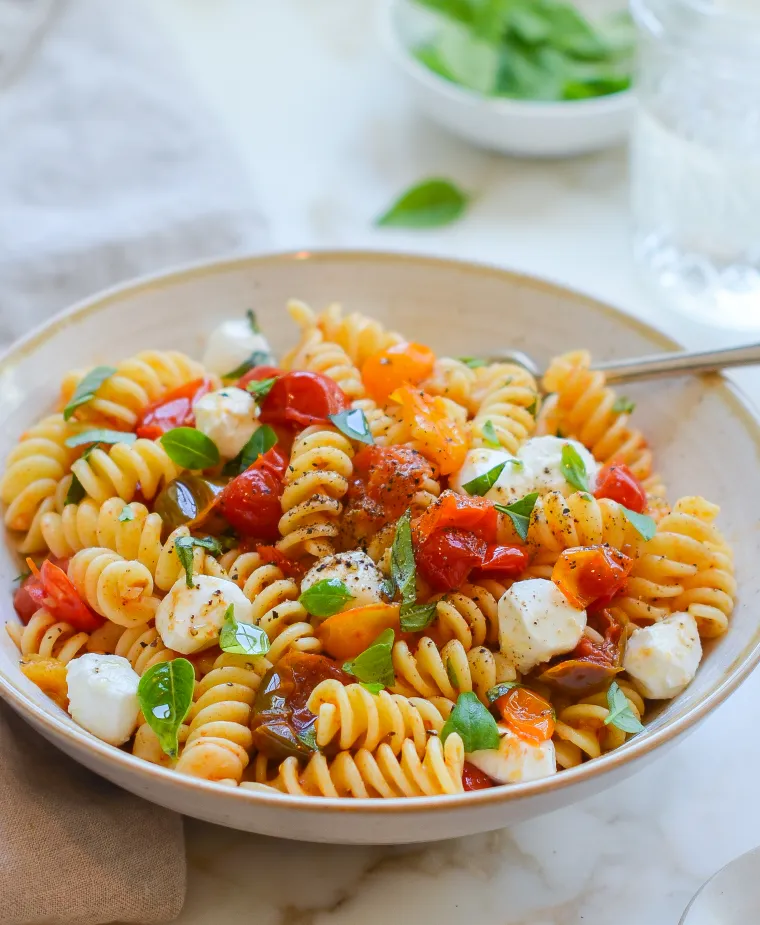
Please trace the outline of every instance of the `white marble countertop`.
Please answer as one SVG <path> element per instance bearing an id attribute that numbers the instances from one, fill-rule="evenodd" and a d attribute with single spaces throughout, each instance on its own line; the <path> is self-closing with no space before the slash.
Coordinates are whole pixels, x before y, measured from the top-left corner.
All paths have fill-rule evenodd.
<path id="1" fill-rule="evenodd" d="M 602 298 L 655 323 L 689 346 L 736 342 L 742 337 L 692 324 L 659 308 L 637 284 L 628 241 L 625 152 L 621 150 L 561 163 L 519 162 L 476 151 L 425 122 L 412 108 L 378 46 L 370 0 L 165 0 L 155 5 L 186 61 L 189 70 L 248 169 L 270 227 L 272 248 L 355 247 L 408 250 L 482 260 L 550 278 Z M 566 810 L 501 831 L 456 841 L 395 849 L 317 846 L 260 838 L 188 820 L 189 894 L 181 925 L 254 921 L 259 925 L 385 925 L 388 920 L 453 925 L 464 918 L 476 925 L 675 925 L 690 895 L 723 863 L 760 842 L 760 802 L 756 798 L 756 768 L 760 753 L 751 725 L 760 690 L 757 674 L 678 749 L 630 781 Z M 455 227 L 435 232 L 411 233 L 375 230 L 371 220 L 406 186 L 428 175 L 447 175 L 478 195 L 469 215 Z M 755 391 L 755 376 L 745 375 L 744 382 Z"/>

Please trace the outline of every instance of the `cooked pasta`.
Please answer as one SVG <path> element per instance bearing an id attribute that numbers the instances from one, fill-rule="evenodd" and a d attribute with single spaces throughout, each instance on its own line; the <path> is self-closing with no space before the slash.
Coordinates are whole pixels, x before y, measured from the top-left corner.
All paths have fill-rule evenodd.
<path id="1" fill-rule="evenodd" d="M 352 467 L 353 449 L 349 440 L 336 429 L 314 425 L 305 429 L 295 441 L 290 457 L 290 462 L 283 481 L 284 485 L 281 502 L 283 515 L 279 522 L 279 530 L 283 537 L 278 545 L 281 551 L 293 556 L 304 554 L 319 556 L 329 555 L 333 550 L 333 539 L 340 532 L 338 523 L 342 509 L 341 500 L 348 490 Z"/>
<path id="2" fill-rule="evenodd" d="M 139 485 L 143 498 L 152 499 L 157 493 L 161 485 L 171 481 L 180 474 L 181 468 L 173 462 L 160 442 L 146 439 L 138 439 L 132 444 L 116 443 L 107 451 L 96 447 L 87 457 L 76 460 L 71 467 L 72 472 L 82 485 L 86 494 L 101 504 L 114 495 L 129 503 L 134 497 Z"/>
<path id="3" fill-rule="evenodd" d="M 535 430 L 539 396 L 536 382 L 530 374 L 520 367 L 508 364 L 495 364 L 475 369 L 475 385 L 473 390 L 477 404 L 474 418 L 471 424 L 473 446 L 488 446 L 488 439 L 483 433 L 488 421 L 492 426 L 499 444 L 512 454 L 516 453 L 520 446 Z"/>
<path id="4" fill-rule="evenodd" d="M 93 399 L 75 411 L 74 415 L 78 420 L 115 426 L 119 429 L 132 429 L 137 422 L 140 413 L 146 406 L 160 398 L 167 392 L 187 383 L 207 375 L 202 365 L 177 351 L 143 351 L 116 366 L 117 372 L 106 380 L 97 390 Z M 73 371 L 64 379 L 61 389 L 61 399 L 63 406 L 69 401 L 76 387 L 87 371 Z"/>
<path id="5" fill-rule="evenodd" d="M 364 748 L 355 752 L 341 751 L 332 761 L 319 753 L 315 754 L 303 770 L 295 758 L 287 758 L 280 766 L 277 776 L 272 780 L 259 781 L 284 792 L 300 796 L 351 797 L 357 798 L 426 796 L 457 793 L 463 791 L 462 776 L 464 761 L 464 749 L 460 737 L 454 732 L 443 746 L 439 739 L 434 737 L 429 740 L 423 756 L 419 757 L 412 740 L 408 739 L 403 744 L 400 755 L 396 755 L 390 745 L 382 743 L 374 753 Z"/>
<path id="6" fill-rule="evenodd" d="M 65 446 L 65 441 L 76 432 L 75 426 L 66 422 L 61 414 L 54 414 L 45 418 L 21 435 L 17 444 L 6 459 L 6 468 L 0 484 L 0 500 L 7 506 L 4 517 L 5 525 L 12 531 L 31 531 L 36 516 L 41 507 L 51 501 L 61 480 L 69 469 L 78 452 Z M 21 548 L 23 552 L 35 552 L 42 548 L 35 541 Z"/>
<path id="7" fill-rule="evenodd" d="M 448 794 L 527 781 L 602 758 L 642 730 L 651 702 L 679 696 L 700 668 L 702 642 L 727 632 L 737 592 L 731 550 L 716 524 L 718 508 L 697 495 L 670 503 L 653 469 L 653 452 L 631 420 L 631 404 L 616 398 L 583 350 L 553 360 L 541 388 L 521 366 L 442 357 L 361 314 L 332 305 L 317 314 L 302 301 L 287 305 L 300 337 L 276 367 L 253 315 L 213 332 L 215 367 L 227 370 L 249 357 L 225 386 L 199 362 L 174 351 L 144 351 L 114 367 L 89 398 L 80 391 L 71 421 L 53 413 L 26 431 L 10 454 L 0 486 L 7 527 L 17 532 L 30 571 L 13 598 L 20 620 L 6 625 L 26 677 L 92 733 L 168 770 L 225 785 L 309 797 L 380 799 Z M 70 401 L 83 374 L 76 372 L 62 383 L 63 402 Z"/>

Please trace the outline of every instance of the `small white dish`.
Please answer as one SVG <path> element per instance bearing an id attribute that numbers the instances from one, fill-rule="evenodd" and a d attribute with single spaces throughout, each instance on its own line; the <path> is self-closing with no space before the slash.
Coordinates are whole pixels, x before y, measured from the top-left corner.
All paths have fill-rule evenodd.
<path id="1" fill-rule="evenodd" d="M 411 50 L 430 36 L 435 20 L 407 0 L 390 0 L 383 8 L 381 32 L 387 52 L 401 74 L 412 97 L 429 118 L 461 137 L 481 147 L 516 156 L 556 158 L 574 156 L 593 152 L 624 142 L 630 125 L 634 98 L 631 90 L 587 100 L 563 102 L 532 102 L 484 96 L 440 77 L 415 58 Z"/>

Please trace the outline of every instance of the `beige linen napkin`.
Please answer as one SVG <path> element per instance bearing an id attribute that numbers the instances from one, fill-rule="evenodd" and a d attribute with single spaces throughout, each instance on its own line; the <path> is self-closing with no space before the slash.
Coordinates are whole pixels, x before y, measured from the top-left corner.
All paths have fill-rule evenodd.
<path id="1" fill-rule="evenodd" d="M 0 702 L 0 924 L 5 925 L 98 925 L 109 922 L 160 923 L 178 916 L 185 893 L 185 856 L 181 817 L 142 800 L 101 779 L 56 750 L 4 704 Z"/>

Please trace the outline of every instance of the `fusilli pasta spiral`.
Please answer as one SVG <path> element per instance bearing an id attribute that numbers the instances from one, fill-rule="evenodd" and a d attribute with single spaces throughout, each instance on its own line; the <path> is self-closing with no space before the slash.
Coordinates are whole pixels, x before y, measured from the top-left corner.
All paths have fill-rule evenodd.
<path id="1" fill-rule="evenodd" d="M 502 447 L 514 455 L 522 444 L 534 431 L 539 398 L 536 382 L 530 374 L 522 368 L 511 364 L 496 364 L 475 369 L 476 381 L 473 395 L 478 404 L 474 419 L 471 424 L 473 446 L 487 446 L 488 442 L 482 432 L 489 420 Z"/>
<path id="2" fill-rule="evenodd" d="M 305 429 L 296 440 L 292 448 L 290 462 L 284 480 L 284 489 L 281 500 L 283 515 L 278 526 L 283 537 L 277 544 L 281 551 L 291 556 L 297 556 L 306 553 L 320 557 L 333 553 L 332 539 L 339 533 L 338 520 L 342 511 L 341 498 L 346 494 L 353 469 L 352 458 L 354 454 L 350 441 L 333 428 L 313 426 Z"/>
<path id="3" fill-rule="evenodd" d="M 386 798 L 458 793 L 462 791 L 462 774 L 464 762 L 464 750 L 461 739 L 456 733 L 451 733 L 443 746 L 437 736 L 429 739 L 423 756 L 419 757 L 412 739 L 404 740 L 399 757 L 388 744 L 382 744 L 373 752 L 363 748 L 354 753 L 342 751 L 332 761 L 317 752 L 302 770 L 296 758 L 288 758 L 280 765 L 277 777 L 270 781 L 257 772 L 257 780 L 289 794 L 334 797 L 339 796 L 361 798 L 381 797 Z"/>
<path id="4" fill-rule="evenodd" d="M 48 658 L 54 658 L 65 664 L 80 654 L 87 646 L 90 638 L 89 633 L 78 631 L 68 623 L 58 620 L 42 607 L 32 617 L 26 626 L 14 623 L 5 624 L 7 632 L 23 656 L 38 655 Z"/>
<path id="5" fill-rule="evenodd" d="M 343 318 L 341 306 L 333 303 L 317 316 L 317 323 L 328 341 L 339 344 L 347 354 L 354 365 L 360 368 L 370 356 L 404 341 L 403 337 L 396 332 L 388 331 L 377 321 L 355 311 Z"/>
<path id="6" fill-rule="evenodd" d="M 132 444 L 116 443 L 107 451 L 96 447 L 87 458 L 81 458 L 72 464 L 71 469 L 82 485 L 87 495 L 101 504 L 114 495 L 128 502 L 132 500 L 139 484 L 143 497 L 151 500 L 158 492 L 161 486 L 177 477 L 182 470 L 172 461 L 159 441 L 139 439 Z"/>
<path id="7" fill-rule="evenodd" d="M 127 627 L 142 626 L 155 616 L 159 601 L 153 594 L 154 582 L 149 570 L 136 560 L 127 560 L 110 550 L 95 546 L 76 553 L 69 563 L 68 575 L 82 598 L 99 614 L 117 624 Z"/>

